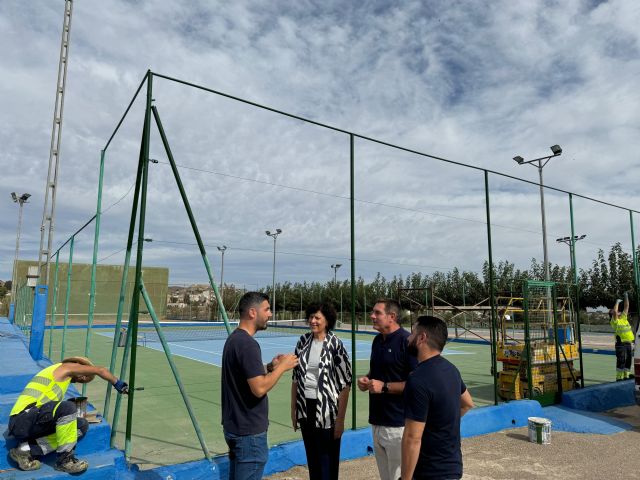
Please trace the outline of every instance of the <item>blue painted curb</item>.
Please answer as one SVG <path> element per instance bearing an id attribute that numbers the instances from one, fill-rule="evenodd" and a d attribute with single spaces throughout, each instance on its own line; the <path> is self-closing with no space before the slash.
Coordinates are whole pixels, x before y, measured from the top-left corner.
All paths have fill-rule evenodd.
<path id="1" fill-rule="evenodd" d="M 635 405 L 634 388 L 634 380 L 624 380 L 626 381 L 615 382 L 591 386 L 582 389 L 578 389 L 563 393 L 561 405 L 576 410 L 580 410 L 594 412 L 599 412 L 619 407 Z"/>
<path id="2" fill-rule="evenodd" d="M 495 406 L 485 407 L 473 409 L 462 418 L 461 425 L 461 436 L 464 438 L 491 433 L 510 428 L 524 427 L 528 425 L 528 417 L 535 416 L 543 416 L 543 410 L 539 402 L 530 400 L 519 400 Z"/>

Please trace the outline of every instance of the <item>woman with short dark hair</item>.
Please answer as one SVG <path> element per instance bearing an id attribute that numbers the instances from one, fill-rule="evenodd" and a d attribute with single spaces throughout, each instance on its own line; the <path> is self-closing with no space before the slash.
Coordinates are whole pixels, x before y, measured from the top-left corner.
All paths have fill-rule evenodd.
<path id="1" fill-rule="evenodd" d="M 338 479 L 340 446 L 352 375 L 349 357 L 341 340 L 331 331 L 335 325 L 337 315 L 334 307 L 328 303 L 312 303 L 305 309 L 310 331 L 301 336 L 297 343 L 295 352 L 299 360 L 298 366 L 294 369 L 291 393 L 291 417 L 294 430 L 300 427 L 305 447 L 310 479 Z"/>

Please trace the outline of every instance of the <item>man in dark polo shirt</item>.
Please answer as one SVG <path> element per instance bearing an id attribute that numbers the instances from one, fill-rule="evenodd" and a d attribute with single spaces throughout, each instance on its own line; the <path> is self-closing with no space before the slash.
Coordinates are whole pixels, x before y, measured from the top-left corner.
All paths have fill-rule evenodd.
<path id="1" fill-rule="evenodd" d="M 417 359 L 409 354 L 407 349 L 409 332 L 400 326 L 400 306 L 397 301 L 390 299 L 380 299 L 375 302 L 371 315 L 373 328 L 380 333 L 373 339 L 370 361 L 370 372 L 358 380 L 359 390 L 369 392 L 369 422 L 372 426 L 374 449 L 378 469 L 381 480 L 397 480 L 400 474 L 401 458 L 401 443 L 404 427 L 404 408 L 402 395 L 407 377 L 417 363 Z"/>
<path id="2" fill-rule="evenodd" d="M 222 398 L 222 422 L 225 439 L 229 447 L 229 480 L 260 480 L 268 457 L 267 429 L 268 425 L 268 406 L 267 393 L 274 387 L 285 371 L 290 370 L 297 365 L 297 357 L 292 354 L 279 354 L 267 365 L 266 372 L 263 364 L 260 346 L 253 336 L 256 332 L 267 328 L 267 323 L 272 314 L 267 296 L 258 292 L 247 292 L 241 299 L 238 306 L 240 318 L 239 326 L 229 336 L 225 343 L 222 359 L 221 394 Z"/>
<path id="3" fill-rule="evenodd" d="M 440 355 L 447 341 L 448 332 L 446 324 L 443 320 L 430 316 L 420 316 L 414 325 L 409 340 L 409 350 L 418 357 L 419 364 L 409 376 L 404 390 L 405 412 L 405 428 L 402 440 L 402 480 L 421 479 L 453 480 L 462 478 L 462 457 L 460 441 L 460 419 L 473 405 L 473 401 L 456 367 Z"/>

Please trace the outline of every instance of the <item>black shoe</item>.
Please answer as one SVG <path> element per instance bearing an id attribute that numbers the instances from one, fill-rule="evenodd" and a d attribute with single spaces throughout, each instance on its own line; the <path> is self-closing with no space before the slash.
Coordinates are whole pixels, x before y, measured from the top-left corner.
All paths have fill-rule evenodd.
<path id="1" fill-rule="evenodd" d="M 29 451 L 21 451 L 17 448 L 12 448 L 9 453 L 11 458 L 18 464 L 19 469 L 25 471 L 31 471 L 39 469 L 41 465 L 40 461 L 33 458 Z"/>
<path id="2" fill-rule="evenodd" d="M 72 451 L 64 454 L 59 454 L 58 458 L 54 467 L 56 470 L 71 474 L 77 474 L 82 473 L 87 470 L 89 465 L 86 461 L 77 459 Z"/>

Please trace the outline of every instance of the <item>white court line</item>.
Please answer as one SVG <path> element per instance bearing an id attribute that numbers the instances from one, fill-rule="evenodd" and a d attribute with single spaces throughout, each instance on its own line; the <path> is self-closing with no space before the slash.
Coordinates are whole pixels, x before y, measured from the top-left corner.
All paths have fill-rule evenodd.
<path id="1" fill-rule="evenodd" d="M 215 366 L 220 367 L 217 363 L 213 363 L 208 361 L 201 358 L 195 358 L 191 356 L 180 354 L 176 354 L 179 356 L 206 364 Z M 150 348 L 156 351 L 163 352 L 163 350 L 160 344 L 160 348 L 144 347 L 146 348 Z M 210 352 L 205 352 L 208 353 L 212 353 Z"/>
<path id="2" fill-rule="evenodd" d="M 184 348 L 186 349 L 198 351 L 218 356 L 222 356 L 222 353 L 218 353 L 213 351 L 200 349 L 194 347 L 190 347 L 183 345 L 179 342 L 166 342 L 170 345 L 173 345 L 180 348 Z M 159 342 L 152 342 L 155 343 L 161 343 Z"/>

